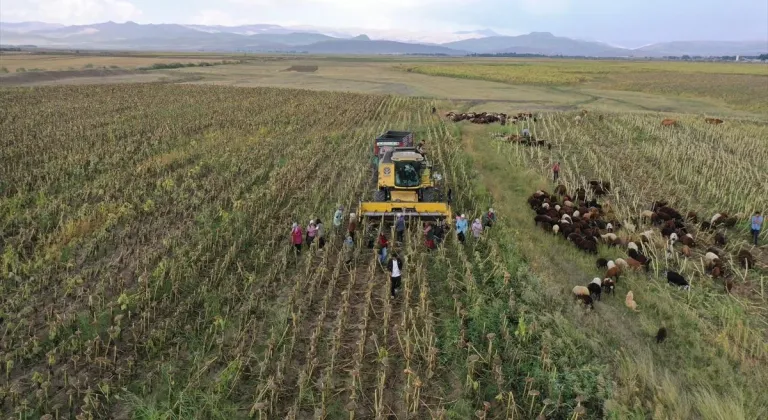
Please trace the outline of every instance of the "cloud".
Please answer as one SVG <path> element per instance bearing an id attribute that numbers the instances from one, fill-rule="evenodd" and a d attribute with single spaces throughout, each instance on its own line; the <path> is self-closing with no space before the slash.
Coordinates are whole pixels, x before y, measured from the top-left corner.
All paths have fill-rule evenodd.
<path id="1" fill-rule="evenodd" d="M 227 12 L 215 9 L 207 9 L 201 11 L 189 19 L 189 23 L 203 25 L 212 25 L 233 26 L 244 25 L 242 24 L 253 23 L 246 18 L 237 19 Z"/>
<path id="2" fill-rule="evenodd" d="M 51 23 L 74 24 L 88 24 L 110 20 L 119 22 L 136 19 L 142 15 L 142 11 L 137 8 L 133 3 L 125 0 L 0 0 L 0 14 L 4 21 L 42 21 Z"/>
<path id="3" fill-rule="evenodd" d="M 521 9 L 533 15 L 538 15 L 540 16 L 566 13 L 569 9 L 571 4 L 571 0 L 519 0 L 518 2 Z"/>

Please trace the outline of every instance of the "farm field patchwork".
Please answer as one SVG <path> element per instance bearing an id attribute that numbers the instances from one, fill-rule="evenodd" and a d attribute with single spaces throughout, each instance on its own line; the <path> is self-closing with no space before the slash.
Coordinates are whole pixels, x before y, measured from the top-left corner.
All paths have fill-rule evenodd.
<path id="1" fill-rule="evenodd" d="M 705 124 L 699 116 L 676 114 L 678 127 L 660 127 L 661 113 L 590 113 L 576 121 L 576 113 L 542 111 L 539 122 L 506 127 L 447 122 L 440 113 L 452 109 L 514 110 L 520 102 L 492 102 L 497 87 L 550 93 L 554 104 L 574 91 L 474 80 L 466 81 L 483 89 L 471 102 L 321 91 L 351 84 L 350 71 L 363 91 L 374 81 L 364 74 L 370 63 L 328 68 L 319 60 L 176 70 L 169 73 L 205 75 L 201 83 L 252 83 L 254 71 L 276 84 L 316 82 L 313 90 L 161 83 L 0 89 L 0 160 L 11 163 L 0 167 L 0 338 L 4 378 L 0 382 L 0 413 L 3 417 L 166 418 L 516 418 L 763 418 L 768 407 L 760 392 L 767 387 L 766 247 L 749 248 L 743 217 L 754 209 L 767 207 L 768 190 L 760 175 L 768 126 L 754 118 L 733 119 L 718 127 Z M 653 272 L 623 276 L 615 297 L 605 297 L 589 313 L 571 300 L 570 289 L 597 276 L 594 258 L 534 226 L 526 198 L 537 189 L 554 189 L 547 177 L 552 160 L 561 160 L 563 185 L 572 190 L 595 178 L 610 180 L 614 188 L 607 198 L 617 217 L 630 220 L 657 198 L 706 218 L 715 212 L 743 213 L 736 226 L 727 230 L 731 296 L 703 270 L 700 254 L 713 241 L 710 233 L 694 231 L 702 243 L 690 259 L 657 251 Z M 461 245 L 451 237 L 439 251 L 426 252 L 418 226 L 412 226 L 405 244 L 396 249 L 406 260 L 402 295 L 390 299 L 388 277 L 365 242 L 380 226 L 362 225 L 351 267 L 347 267 L 340 237 L 331 233 L 331 215 L 339 203 L 349 210 L 371 194 L 369 155 L 373 137 L 389 129 L 411 129 L 427 145 L 454 194 L 454 211 L 474 217 L 493 206 L 501 219 L 481 240 Z M 290 224 L 318 218 L 324 220 L 330 240 L 323 250 L 305 249 L 297 259 L 288 242 Z M 451 90 L 449 79 L 391 70 L 388 61 L 379 73 L 414 89 Z M 496 135 L 514 133 L 524 125 L 553 144 L 552 149 L 526 147 L 502 141 Z M 673 266 L 694 280 L 690 292 L 673 290 L 660 280 L 665 266 Z M 730 257 L 747 247 L 761 265 L 745 272 Z M 632 289 L 641 311 L 626 309 L 622 294 Z M 667 342 L 658 346 L 652 338 L 662 324 L 671 331 Z M 601 257 L 618 258 L 622 250 L 600 246 Z M 314 72 L 281 71 L 295 66 Z"/>
<path id="2" fill-rule="evenodd" d="M 156 81 L 160 83 L 210 84 L 246 87 L 279 87 L 381 94 L 392 94 L 469 102 L 514 110 L 571 110 L 585 107 L 609 111 L 675 112 L 712 115 L 730 118 L 766 118 L 765 102 L 760 94 L 767 86 L 765 65 L 754 64 L 643 62 L 567 60 L 529 60 L 474 58 L 454 59 L 447 58 L 282 56 L 277 55 L 215 56 L 145 54 L 122 57 L 127 60 L 149 60 L 150 64 L 161 62 L 185 62 L 204 57 L 209 60 L 242 60 L 245 64 L 144 71 L 113 69 L 92 75 L 94 68 L 70 71 L 13 73 L 0 75 L 0 86 L 29 86 L 47 84 L 94 84 Z M 41 68 L 48 68 L 45 55 L 33 56 Z M 581 83 L 567 83 L 574 77 L 585 81 Z M 438 69 L 443 77 L 431 75 Z M 305 69 L 313 71 L 287 71 L 290 69 Z"/>
<path id="3" fill-rule="evenodd" d="M 528 61 L 524 60 L 501 60 L 495 63 L 410 63 L 397 66 L 402 71 L 438 76 L 496 81 L 516 85 L 564 86 L 580 86 L 597 89 L 634 91 L 674 96 L 706 98 L 721 101 L 737 108 L 764 113 L 768 112 L 768 102 L 763 98 L 768 97 L 768 65 L 753 63 L 685 63 L 601 61 L 555 60 Z"/>
<path id="4" fill-rule="evenodd" d="M 556 323 L 537 314 L 548 303 L 520 258 L 499 235 L 462 246 L 450 240 L 440 252 L 424 253 L 416 226 L 400 252 L 406 259 L 403 292 L 390 300 L 388 278 L 364 244 L 365 230 L 359 236 L 353 266 L 346 268 L 339 237 L 330 235 L 324 251 L 306 250 L 296 259 L 287 241 L 290 222 L 322 217 L 330 231 L 330 219 L 337 202 L 351 209 L 369 190 L 368 155 L 374 135 L 394 127 L 409 127 L 428 142 L 447 179 L 462 187 L 454 204 L 469 215 L 482 212 L 489 197 L 472 180 L 472 170 L 451 130 L 428 111 L 430 103 L 419 99 L 291 90 L 136 84 L 1 90 L 2 158 L 0 216 L 2 231 L 2 351 L 5 356 L 0 409 L 4 417 L 37 418 L 43 415 L 94 418 L 271 418 L 319 416 L 368 418 L 413 417 L 467 418 L 478 412 L 493 417 L 544 412 L 561 417 L 583 408 L 596 418 L 610 394 L 609 369 L 586 353 L 567 350 L 587 345 L 580 336 L 557 338 L 567 345 L 561 350 L 546 333 Z M 559 328 L 577 328 L 564 319 L 558 319 Z M 543 397 L 529 399 L 532 389 Z"/>

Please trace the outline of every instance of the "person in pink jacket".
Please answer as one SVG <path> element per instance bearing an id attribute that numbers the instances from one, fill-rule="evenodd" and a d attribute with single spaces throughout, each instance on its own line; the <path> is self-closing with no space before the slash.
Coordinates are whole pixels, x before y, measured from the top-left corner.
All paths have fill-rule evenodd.
<path id="1" fill-rule="evenodd" d="M 480 220 L 481 219 L 475 219 L 471 227 L 471 229 L 475 238 L 479 238 L 483 230 L 483 226 Z"/>
<path id="2" fill-rule="evenodd" d="M 316 224 L 314 220 L 310 220 L 309 224 L 306 231 L 306 239 L 307 247 L 311 246 L 316 236 L 318 230 L 316 226 Z"/>
<path id="3" fill-rule="evenodd" d="M 302 229 L 297 223 L 293 223 L 291 233 L 291 241 L 292 245 L 294 245 L 296 253 L 300 255 L 303 241 L 303 234 Z"/>

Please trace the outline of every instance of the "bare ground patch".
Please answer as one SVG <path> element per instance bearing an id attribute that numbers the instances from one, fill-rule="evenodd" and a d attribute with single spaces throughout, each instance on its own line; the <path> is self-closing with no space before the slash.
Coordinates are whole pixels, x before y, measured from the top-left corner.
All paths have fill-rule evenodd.
<path id="1" fill-rule="evenodd" d="M 292 71 L 297 72 L 305 72 L 312 73 L 317 71 L 319 67 L 316 65 L 292 65 L 292 66 L 288 68 L 283 70 L 283 71 L 290 72 Z"/>

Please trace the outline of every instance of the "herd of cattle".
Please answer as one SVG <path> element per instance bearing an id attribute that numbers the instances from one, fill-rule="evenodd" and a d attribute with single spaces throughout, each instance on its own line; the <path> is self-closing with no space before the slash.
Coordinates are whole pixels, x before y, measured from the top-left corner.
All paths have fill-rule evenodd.
<path id="1" fill-rule="evenodd" d="M 544 191 L 537 191 L 528 198 L 528 204 L 535 211 L 534 222 L 548 232 L 561 237 L 583 251 L 597 256 L 599 244 L 626 249 L 626 257 L 613 260 L 597 259 L 596 267 L 605 270 L 603 277 L 596 277 L 586 286 L 576 286 L 573 290 L 573 296 L 593 308 L 593 300 L 599 300 L 602 292 L 614 293 L 616 284 L 623 273 L 634 271 L 650 271 L 655 257 L 664 251 L 668 266 L 676 249 L 686 258 L 693 257 L 694 249 L 701 245 L 694 235 L 704 232 L 715 232 L 714 241 L 717 246 L 726 246 L 727 240 L 721 229 L 734 226 L 739 219 L 724 213 L 718 213 L 708 220 L 699 222 L 698 216 L 692 211 L 685 216 L 664 201 L 653 202 L 650 210 L 642 211 L 640 218 L 625 222 L 617 220 L 608 202 L 601 205 L 596 198 L 587 200 L 586 189 L 580 187 L 573 196 L 567 195 L 565 186 L 559 184 L 554 195 Z M 722 278 L 726 292 L 730 293 L 734 282 L 728 277 L 727 253 L 716 247 L 709 247 L 701 251 L 705 272 L 715 278 Z M 670 284 L 687 289 L 690 285 L 683 275 L 666 267 L 665 276 Z M 594 197 L 605 195 L 610 191 L 610 183 L 592 180 L 589 184 Z M 742 267 L 749 268 L 754 266 L 754 258 L 748 250 L 742 249 L 735 258 Z M 634 310 L 637 305 L 630 290 L 626 300 L 627 306 Z M 650 223 L 650 228 L 636 236 L 635 231 L 642 223 Z M 622 236 L 617 235 L 620 229 Z"/>
<path id="2" fill-rule="evenodd" d="M 475 112 L 459 113 L 451 111 L 444 116 L 454 122 L 457 122 L 467 120 L 476 124 L 488 124 L 498 122 L 502 125 L 504 125 L 508 122 L 515 124 L 519 121 L 524 121 L 531 120 L 535 122 L 538 120 L 531 112 L 522 112 L 515 115 L 509 115 L 505 113 L 485 112 Z"/>
<path id="3" fill-rule="evenodd" d="M 664 119 L 661 123 L 662 126 L 675 126 L 679 125 L 679 122 L 675 119 Z M 712 118 L 705 118 L 705 122 L 709 124 L 718 125 L 723 123 L 724 121 L 722 119 Z"/>
<path id="4" fill-rule="evenodd" d="M 530 112 L 521 112 L 514 115 L 509 115 L 505 113 L 487 112 L 474 112 L 458 113 L 454 111 L 450 111 L 445 114 L 445 117 L 454 122 L 467 121 L 477 124 L 489 124 L 497 122 L 505 126 L 508 122 L 515 124 L 519 121 L 524 121 L 531 120 L 535 122 L 539 119 Z M 667 118 L 662 120 L 661 126 L 679 126 L 678 120 Z M 718 125 L 724 122 L 722 119 L 708 117 L 703 120 L 709 124 Z M 587 110 L 582 110 L 579 115 L 575 117 L 576 123 L 581 122 L 583 118 L 586 118 L 589 113 Z M 598 115 L 598 120 L 603 121 L 603 115 Z"/>
<path id="5" fill-rule="evenodd" d="M 534 135 L 526 136 L 518 134 L 513 134 L 505 135 L 502 133 L 497 133 L 492 137 L 498 138 L 505 142 L 520 144 L 526 146 L 545 146 L 549 148 L 547 149 L 552 149 L 552 144 L 545 140 L 537 139 Z"/>

